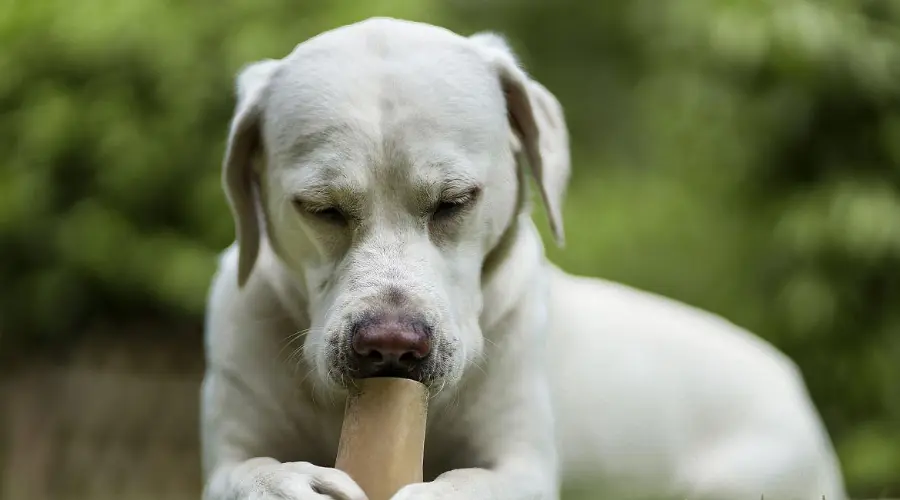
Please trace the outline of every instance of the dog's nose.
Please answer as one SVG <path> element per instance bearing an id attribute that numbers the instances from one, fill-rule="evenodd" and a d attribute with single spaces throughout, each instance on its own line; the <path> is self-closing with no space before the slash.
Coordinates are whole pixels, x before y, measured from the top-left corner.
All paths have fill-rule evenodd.
<path id="1" fill-rule="evenodd" d="M 408 377 L 431 352 L 431 331 L 424 321 L 406 318 L 377 317 L 358 323 L 355 327 L 351 342 L 359 377 L 386 376 L 399 376 Z"/>

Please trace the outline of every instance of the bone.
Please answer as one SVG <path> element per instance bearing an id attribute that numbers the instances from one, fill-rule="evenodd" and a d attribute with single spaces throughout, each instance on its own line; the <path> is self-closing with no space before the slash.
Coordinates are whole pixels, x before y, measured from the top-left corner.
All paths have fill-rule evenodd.
<path id="1" fill-rule="evenodd" d="M 389 500 L 402 486 L 423 481 L 423 457 L 428 399 L 428 390 L 423 384 L 409 379 L 384 377 L 358 380 L 356 389 L 348 396 L 335 467 L 350 475 L 365 492 L 369 500 Z"/>

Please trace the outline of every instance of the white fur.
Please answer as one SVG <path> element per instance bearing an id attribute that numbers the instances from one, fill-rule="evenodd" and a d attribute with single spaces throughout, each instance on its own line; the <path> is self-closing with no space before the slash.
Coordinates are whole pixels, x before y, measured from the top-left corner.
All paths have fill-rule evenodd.
<path id="1" fill-rule="evenodd" d="M 596 498 L 795 499 L 844 499 L 842 480 L 833 449 L 794 365 L 766 343 L 722 319 L 670 300 L 606 281 L 569 276 L 545 261 L 541 240 L 529 217 L 523 165 L 530 165 L 559 241 L 563 241 L 561 207 L 569 172 L 568 138 L 562 108 L 550 92 L 523 72 L 503 39 L 490 33 L 464 37 L 424 24 L 377 18 L 330 31 L 298 45 L 288 57 L 251 64 L 238 76 L 237 102 L 222 179 L 237 225 L 237 243 L 224 252 L 209 294 L 206 330 L 207 371 L 202 390 L 202 444 L 207 500 L 365 498 L 350 478 L 333 468 L 348 376 L 345 348 L 351 320 L 383 306 L 391 286 L 403 293 L 408 307 L 433 325 L 434 359 L 424 378 L 432 390 L 425 461 L 427 482 L 402 489 L 394 500 L 480 499 L 493 500 L 556 499 L 561 485 L 589 485 Z M 465 193 L 474 186 L 481 191 L 468 208 L 451 220 L 432 219 L 429 210 L 440 198 Z M 309 213 L 336 204 L 348 215 L 346 225 Z"/>

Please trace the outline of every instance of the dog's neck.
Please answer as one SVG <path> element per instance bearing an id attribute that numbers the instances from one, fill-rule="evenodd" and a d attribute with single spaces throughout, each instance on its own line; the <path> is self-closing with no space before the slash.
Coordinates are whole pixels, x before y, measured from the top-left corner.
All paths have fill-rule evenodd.
<path id="1" fill-rule="evenodd" d="M 544 250 L 543 241 L 529 213 L 524 211 L 516 216 L 503 240 L 490 255 L 492 261 L 483 268 L 482 283 L 483 307 L 480 320 L 481 327 L 485 335 L 490 335 L 498 323 L 523 303 L 522 296 L 535 291 L 536 277 L 540 275 L 540 269 L 544 264 Z"/>

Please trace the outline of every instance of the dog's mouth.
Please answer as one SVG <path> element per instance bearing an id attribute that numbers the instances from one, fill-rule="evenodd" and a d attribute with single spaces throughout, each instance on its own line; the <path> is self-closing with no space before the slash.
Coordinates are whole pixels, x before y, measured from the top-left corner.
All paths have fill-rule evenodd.
<path id="1" fill-rule="evenodd" d="M 393 367 L 377 371 L 369 375 L 357 378 L 402 378 L 422 382 L 422 376 L 420 374 L 399 368 L 393 368 Z"/>
<path id="2" fill-rule="evenodd" d="M 384 360 L 370 361 L 364 364 L 354 363 L 355 366 L 350 367 L 350 371 L 353 378 L 357 379 L 376 378 L 402 378 L 412 380 L 423 383 L 428 383 L 430 378 L 429 374 L 433 371 L 428 369 L 431 362 L 430 357 L 418 360 L 402 359 L 395 361 L 390 361 Z"/>

